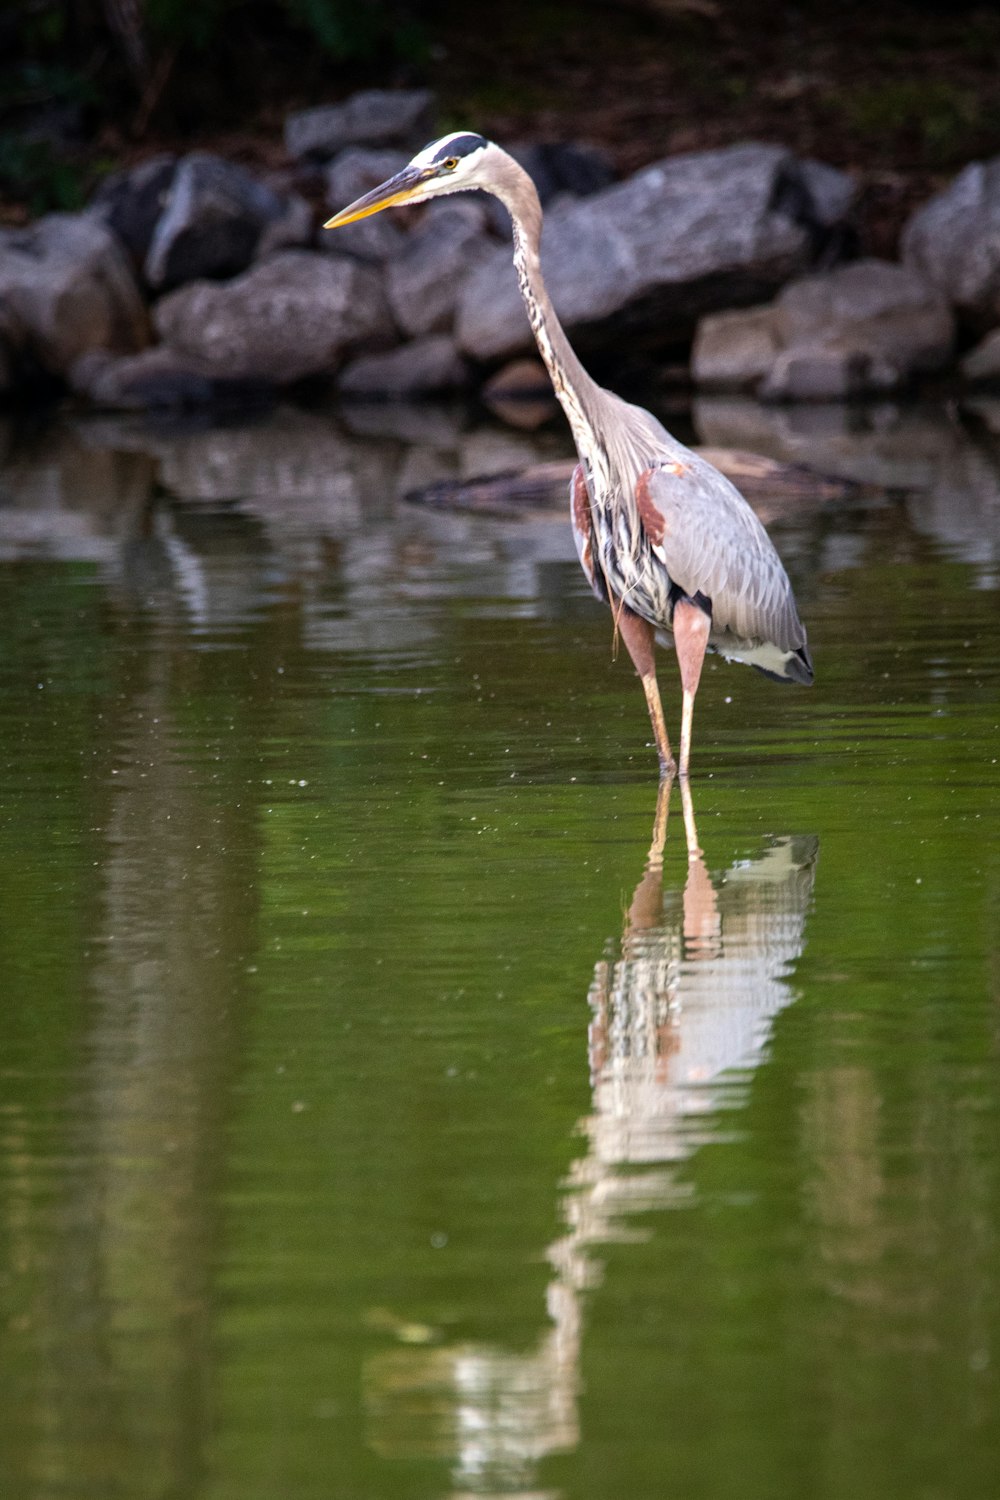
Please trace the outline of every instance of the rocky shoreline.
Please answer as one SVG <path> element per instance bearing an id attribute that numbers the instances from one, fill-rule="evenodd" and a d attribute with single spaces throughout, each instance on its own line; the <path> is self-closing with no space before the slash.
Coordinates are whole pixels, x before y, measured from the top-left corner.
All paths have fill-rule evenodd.
<path id="1" fill-rule="evenodd" d="M 521 394 L 544 391 L 544 372 L 524 360 L 535 352 L 511 267 L 507 216 L 493 201 L 465 195 L 325 233 L 321 219 L 397 170 L 435 131 L 433 96 L 417 90 L 362 93 L 341 104 L 295 113 L 285 123 L 286 169 L 259 176 L 208 152 L 156 157 L 107 179 L 83 213 L 50 215 L 25 228 L 0 230 L 0 401 L 64 392 L 97 409 L 200 408 L 319 380 L 356 399 L 412 399 L 489 386 Z M 513 148 L 536 182 L 547 211 L 543 256 L 554 304 L 584 357 L 606 362 L 690 350 L 690 383 L 701 391 L 750 393 L 768 402 L 843 400 L 903 391 L 931 376 L 971 386 L 1000 382 L 1000 159 L 970 165 L 913 214 L 903 230 L 899 263 L 858 256 L 855 185 L 850 175 L 777 146 L 754 143 L 673 156 L 617 182 L 600 151 L 534 143 Z"/>

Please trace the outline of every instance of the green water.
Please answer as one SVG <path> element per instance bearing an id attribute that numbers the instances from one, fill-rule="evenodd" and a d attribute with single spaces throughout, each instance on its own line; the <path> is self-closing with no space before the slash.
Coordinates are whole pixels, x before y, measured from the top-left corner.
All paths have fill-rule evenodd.
<path id="1" fill-rule="evenodd" d="M 432 413 L 338 426 L 317 414 L 283 413 L 254 430 L 159 432 L 126 422 L 8 435 L 0 492 L 0 1486 L 4 1500 L 349 1500 L 491 1496 L 987 1499 L 1000 1470 L 1000 537 L 996 441 L 933 416 L 915 433 L 900 416 L 893 463 L 921 462 L 917 487 L 800 509 L 771 528 L 793 575 L 814 648 L 818 685 L 806 693 L 718 663 L 707 668 L 696 714 L 694 808 L 705 863 L 688 859 L 675 787 L 661 872 L 646 869 L 657 789 L 642 696 L 576 566 L 565 522 L 429 515 L 394 498 L 416 482 L 532 455 L 526 438 L 456 429 Z M 883 420 L 836 436 L 848 470 L 888 461 Z M 680 697 L 669 655 L 660 674 L 673 727 Z"/>

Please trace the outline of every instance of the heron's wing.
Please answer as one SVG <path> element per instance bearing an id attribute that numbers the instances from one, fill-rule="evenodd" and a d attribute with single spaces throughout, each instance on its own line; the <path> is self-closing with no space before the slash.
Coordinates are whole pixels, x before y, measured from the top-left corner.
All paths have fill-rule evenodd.
<path id="1" fill-rule="evenodd" d="M 742 640 L 770 642 L 785 652 L 796 651 L 807 642 L 786 572 L 764 528 L 743 496 L 717 469 L 694 453 L 686 453 L 683 459 L 665 460 L 641 473 L 636 483 L 636 501 L 641 522 L 654 552 L 666 568 L 672 582 L 691 597 L 699 592 L 711 601 L 714 629 L 728 632 Z"/>
<path id="2" fill-rule="evenodd" d="M 596 597 L 602 602 L 607 602 L 607 591 L 602 573 L 595 560 L 596 552 L 590 501 L 582 466 L 577 465 L 573 473 L 570 486 L 571 516 L 573 536 L 581 566 Z"/>

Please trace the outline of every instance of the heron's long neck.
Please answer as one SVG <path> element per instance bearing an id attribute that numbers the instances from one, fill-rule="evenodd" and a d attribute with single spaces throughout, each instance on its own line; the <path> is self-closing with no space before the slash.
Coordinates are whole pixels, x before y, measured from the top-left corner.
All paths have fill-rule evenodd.
<path id="1" fill-rule="evenodd" d="M 540 353 L 549 373 L 555 393 L 565 412 L 581 457 L 594 452 L 598 447 L 595 420 L 605 394 L 585 370 L 573 350 L 553 307 L 543 280 L 539 254 L 542 214 L 536 191 L 525 173 L 525 180 L 530 189 L 516 206 L 508 203 L 513 223 L 515 268 L 523 300 Z"/>

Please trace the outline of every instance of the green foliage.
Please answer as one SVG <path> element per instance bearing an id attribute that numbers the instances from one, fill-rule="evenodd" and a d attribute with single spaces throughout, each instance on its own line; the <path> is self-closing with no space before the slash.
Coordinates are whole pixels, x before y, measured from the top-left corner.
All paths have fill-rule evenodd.
<path id="1" fill-rule="evenodd" d="M 85 199 L 84 187 L 78 167 L 69 162 L 49 140 L 29 140 L 13 131 L 0 132 L 0 193 L 5 192 L 27 203 L 32 214 L 36 215 L 55 210 L 74 210 L 81 207 Z"/>
<path id="2" fill-rule="evenodd" d="M 861 136 L 883 143 L 905 133 L 916 133 L 932 158 L 943 161 L 961 152 L 963 144 L 984 125 L 982 102 L 973 91 L 944 79 L 905 78 L 874 83 L 860 83 L 848 92 L 838 95 L 838 107 L 849 124 Z"/>

